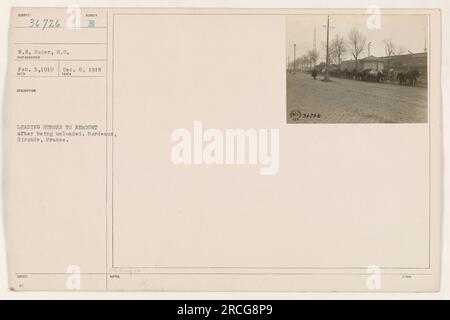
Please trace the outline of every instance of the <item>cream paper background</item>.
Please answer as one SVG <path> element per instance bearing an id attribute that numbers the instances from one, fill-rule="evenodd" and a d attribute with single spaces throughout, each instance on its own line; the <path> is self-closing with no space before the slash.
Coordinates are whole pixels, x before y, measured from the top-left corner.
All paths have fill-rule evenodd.
<path id="1" fill-rule="evenodd" d="M 244 203 L 244 208 L 232 206 L 231 201 L 228 208 L 220 208 L 224 210 L 243 210 L 239 213 L 241 218 L 242 213 L 250 213 L 247 218 L 250 225 L 256 221 L 250 214 L 255 213 L 248 209 L 255 205 L 254 201 L 242 201 L 242 192 L 249 197 L 247 185 L 258 185 L 265 196 L 270 195 L 272 198 L 274 193 L 278 196 L 276 204 L 284 206 L 294 214 L 297 207 L 294 204 L 282 200 L 290 199 L 299 193 L 302 195 L 302 208 L 307 212 L 304 218 L 309 225 L 329 226 L 329 229 L 319 230 L 319 233 L 308 233 L 311 228 L 306 228 L 300 234 L 295 234 L 295 223 L 288 223 L 287 226 L 292 228 L 292 233 L 281 234 L 282 239 L 295 236 L 293 241 L 284 241 L 283 243 L 293 246 L 287 249 L 290 252 L 295 252 L 296 249 L 303 253 L 301 256 L 280 254 L 279 260 L 287 263 L 301 262 L 305 254 L 310 254 L 306 260 L 317 263 L 318 266 L 330 261 L 339 261 L 341 257 L 346 263 L 359 263 L 367 264 L 374 253 L 367 253 L 367 258 L 364 252 L 348 252 L 348 249 L 342 251 L 330 250 L 330 243 L 341 241 L 347 248 L 353 248 L 354 241 L 349 234 L 341 230 L 336 232 L 336 223 L 344 225 L 344 230 L 353 226 L 356 217 L 360 217 L 362 206 L 364 210 L 363 214 L 368 214 L 367 229 L 360 230 L 361 225 L 357 224 L 357 232 L 360 232 L 363 239 L 366 239 L 366 245 L 373 245 L 379 241 L 379 234 L 367 236 L 367 231 L 380 228 L 386 224 L 382 222 L 393 217 L 389 213 L 401 211 L 409 214 L 407 220 L 408 229 L 418 236 L 412 238 L 417 240 L 417 243 L 399 243 L 400 249 L 386 245 L 386 250 L 407 250 L 407 253 L 400 261 L 394 260 L 400 258 L 392 254 L 393 259 L 385 262 L 403 262 L 418 268 L 425 266 L 427 261 L 427 248 L 423 247 L 423 240 L 420 235 L 425 234 L 423 217 L 421 213 L 429 200 L 423 197 L 424 190 L 412 190 L 413 183 L 404 183 L 411 178 L 411 173 L 420 168 L 426 167 L 427 160 L 422 157 L 423 150 L 426 150 L 428 141 L 422 138 L 428 134 L 424 125 L 409 125 L 401 130 L 398 130 L 398 126 L 385 125 L 365 126 L 360 125 L 347 125 L 347 126 L 302 126 L 301 125 L 285 126 L 282 121 L 285 119 L 283 102 L 280 99 L 284 99 L 284 71 L 274 66 L 273 77 L 258 77 L 258 70 L 255 65 L 254 72 L 249 72 L 249 79 L 239 79 L 255 85 L 255 92 L 240 92 L 237 85 L 235 91 L 243 96 L 236 95 L 229 98 L 231 101 L 213 99 L 208 100 L 208 97 L 200 96 L 207 101 L 199 106 L 188 101 L 176 101 L 176 96 L 172 97 L 174 104 L 186 105 L 186 110 L 177 109 L 177 117 L 168 114 L 168 121 L 165 122 L 169 127 L 164 127 L 162 119 L 137 117 L 122 108 L 127 103 L 120 100 L 126 98 L 125 95 L 118 95 L 115 97 L 115 113 L 117 114 L 114 122 L 116 132 L 120 134 L 115 143 L 114 161 L 118 173 L 115 178 L 122 183 L 114 186 L 119 189 L 114 191 L 120 195 L 115 201 L 121 200 L 117 205 L 127 211 L 133 203 L 138 208 L 132 220 L 129 217 L 120 216 L 118 212 L 119 219 L 126 219 L 128 230 L 119 222 L 119 229 L 115 231 L 125 231 L 131 237 L 122 243 L 125 247 L 120 251 L 120 241 L 119 240 L 118 259 L 122 261 L 130 261 L 135 263 L 143 262 L 153 264 L 152 257 L 146 255 L 143 261 L 140 252 L 150 250 L 152 253 L 161 246 L 152 246 L 154 244 L 150 242 L 150 248 L 142 245 L 141 236 L 148 236 L 148 218 L 142 209 L 149 205 L 148 201 L 142 201 L 148 193 L 138 193 L 149 187 L 149 176 L 142 176 L 142 171 L 136 172 L 137 165 L 129 166 L 124 160 L 124 154 L 120 153 L 121 147 L 128 149 L 127 152 L 133 152 L 137 149 L 129 148 L 131 136 L 127 135 L 136 130 L 134 133 L 143 133 L 138 131 L 142 129 L 140 125 L 158 126 L 162 135 L 161 139 L 153 138 L 154 142 L 168 143 L 170 130 L 177 127 L 189 127 L 192 123 L 192 114 L 189 114 L 186 110 L 194 110 L 203 117 L 201 118 L 208 127 L 251 127 L 251 124 L 256 127 L 281 127 L 282 144 L 295 145 L 298 135 L 313 137 L 312 141 L 305 139 L 302 144 L 302 148 L 294 153 L 290 150 L 283 156 L 283 151 L 279 176 L 273 178 L 261 177 L 257 174 L 257 169 L 215 168 L 212 174 L 187 168 L 186 173 L 182 173 L 187 176 L 194 174 L 207 182 L 209 179 L 219 177 L 236 185 L 235 181 L 238 181 L 243 189 L 236 189 L 232 195 Z M 254 19 L 252 23 L 264 31 L 264 27 L 269 27 L 261 39 L 251 39 L 262 48 L 267 41 L 280 41 L 280 53 L 275 50 L 267 50 L 261 59 L 268 58 L 269 65 L 272 57 L 279 56 L 281 69 L 284 66 L 284 40 L 273 30 L 280 26 L 279 17 L 273 19 L 261 19 L 259 16 L 251 18 Z M 88 270 L 104 272 L 104 260 L 95 254 L 87 255 L 75 249 L 63 251 L 73 258 L 73 253 L 80 255 L 77 259 L 85 259 Z M 173 187 L 178 187 L 183 191 L 189 190 L 188 186 L 167 183 L 165 175 L 158 176 L 162 171 L 152 169 L 152 167 L 146 167 L 145 174 L 151 175 L 151 180 L 162 181 L 162 185 L 170 189 L 171 193 L 180 194 L 174 191 Z M 137 88 L 124 81 L 119 86 L 125 90 L 135 90 L 133 97 L 139 101 L 139 95 L 143 90 L 148 90 L 148 87 L 154 88 L 154 93 L 165 88 L 157 85 L 164 85 L 159 82 L 151 84 L 140 82 L 142 86 Z M 115 54 L 116 60 L 115 68 L 124 79 L 128 76 L 136 78 L 136 73 L 126 74 L 134 69 L 120 68 L 121 54 L 127 56 L 129 53 L 120 53 L 120 46 Z M 233 261 L 233 258 L 245 258 L 244 251 L 228 252 L 225 260 L 221 255 L 216 257 L 217 261 L 213 261 L 219 265 Z M 341 186 L 344 180 L 346 186 L 351 186 L 346 190 L 356 202 L 351 202 L 350 210 L 342 210 L 345 203 L 348 207 L 348 202 L 344 200 L 347 195 L 344 193 L 344 196 L 337 194 L 336 190 L 343 191 Z M 368 196 L 374 193 L 390 199 L 392 212 L 386 211 L 382 203 L 374 202 L 373 197 Z M 302 250 L 302 247 L 307 241 L 313 241 L 318 246 L 320 252 L 327 252 L 327 258 L 307 251 L 307 246 Z M 200 187 L 201 198 L 210 199 L 212 208 L 214 205 L 215 189 Z M 180 73 L 180 89 L 189 91 L 189 70 Z M 279 278 L 270 281 L 269 285 L 282 284 L 287 290 L 298 290 L 298 283 L 290 285 Z M 92 196 L 93 193 L 101 188 L 100 183 L 82 188 L 86 195 L 91 195 L 93 204 L 96 202 L 95 196 Z M 416 202 L 410 199 L 393 199 L 392 194 L 400 188 L 410 195 L 412 195 Z M 65 230 L 61 230 L 61 234 L 70 241 L 70 232 L 75 232 L 75 237 L 81 236 L 76 231 L 84 230 L 81 224 L 79 228 L 72 226 Z M 260 85 L 276 89 L 267 91 L 261 101 L 253 101 L 259 92 L 255 80 Z M 134 38 L 126 37 L 126 33 L 134 30 L 125 31 L 122 29 L 114 36 L 132 46 Z M 46 240 L 45 237 L 33 240 L 48 241 L 43 244 L 48 248 L 54 248 L 55 252 L 60 252 L 60 243 L 56 243 L 51 239 Z M 58 255 L 58 261 L 53 262 L 51 267 L 53 270 L 61 270 L 66 264 L 64 255 Z M 81 247 L 90 247 L 94 253 L 96 247 L 92 247 L 93 242 L 101 246 L 101 241 L 95 242 L 96 239 L 81 237 L 83 240 Z M 216 72 L 216 70 L 202 70 L 207 74 L 199 74 L 197 78 L 201 84 L 207 85 L 208 76 L 214 76 L 207 72 Z M 196 248 L 199 244 L 203 244 L 204 238 L 199 234 L 198 238 L 194 238 L 192 242 L 185 244 L 191 248 Z M 268 260 L 263 257 L 268 254 L 263 250 L 258 253 L 259 260 L 248 261 L 250 263 L 256 261 L 258 265 L 264 265 Z M 244 39 L 228 39 L 231 43 L 229 45 L 239 44 L 239 47 L 245 48 L 245 45 L 249 43 L 245 41 L 245 34 L 242 36 Z M 263 248 L 272 248 L 270 256 L 279 252 L 277 245 L 270 241 L 261 246 Z M 414 175 L 419 181 L 413 181 L 422 187 L 428 178 L 426 171 L 422 175 Z M 73 201 L 73 194 L 56 202 L 62 208 L 67 208 L 67 201 Z M 232 52 L 237 55 L 232 57 L 237 64 L 241 61 L 245 67 L 249 68 L 249 60 L 240 60 L 239 52 Z M 189 261 L 190 257 L 179 256 L 172 261 L 162 261 L 174 264 Z M 209 111 L 211 108 L 217 108 L 216 110 L 222 110 L 227 107 L 227 115 L 216 116 Z M 142 165 L 148 166 L 151 161 L 157 159 L 149 152 L 148 157 L 140 160 Z M 262 108 L 272 117 L 266 119 L 259 117 L 255 120 L 255 108 L 259 116 Z M 92 174 L 97 175 L 102 163 L 94 163 L 86 167 L 91 167 Z M 139 58 L 143 58 L 147 52 L 144 50 L 137 56 L 137 59 L 131 59 L 136 66 L 142 66 Z M 305 170 L 302 175 L 295 177 L 295 169 L 299 164 L 310 170 Z M 89 202 L 80 203 L 79 201 L 74 201 L 81 209 L 87 207 L 94 212 L 97 208 L 91 207 Z M 356 187 L 368 180 L 378 182 L 375 185 L 369 185 L 366 189 Z M 274 203 L 267 201 L 261 205 L 260 210 L 270 212 L 270 206 Z M 226 238 L 228 244 L 230 241 L 237 241 L 246 235 L 246 229 L 239 230 L 241 238 Z M 213 64 L 218 69 L 217 72 L 223 71 L 226 74 L 232 74 L 232 69 L 221 70 L 225 66 L 220 64 Z M 395 177 L 399 185 L 393 185 L 391 183 L 386 187 L 386 177 Z M 260 228 L 269 227 L 267 224 L 258 225 L 262 236 L 257 240 L 266 241 L 263 231 L 268 231 Z M 389 237 L 397 237 L 395 230 L 384 229 L 388 241 Z M 94 160 L 97 152 L 101 153 L 102 150 L 96 150 L 96 146 L 93 146 L 88 152 Z M 125 187 L 128 185 L 126 179 L 135 177 L 140 179 L 134 179 L 136 185 L 132 188 Z M 247 98 L 251 103 L 245 104 L 248 110 L 232 100 L 235 99 L 242 101 Z M 148 21 L 143 19 L 132 19 L 131 25 L 146 24 Z M 239 23 L 247 23 L 247 20 L 240 21 L 241 19 L 232 20 L 232 28 L 239 26 Z M 155 74 L 162 65 L 146 65 Z M 46 222 L 54 223 L 54 217 L 49 217 L 48 221 L 40 219 L 37 222 L 45 226 Z M 86 106 L 86 114 L 81 113 L 81 116 L 92 117 L 92 109 Z M 69 242 L 67 244 L 74 248 L 80 248 L 80 241 Z M 331 201 L 321 201 L 323 194 L 332 195 Z M 373 161 L 377 164 L 372 170 L 367 170 L 368 162 Z M 332 282 L 324 283 L 322 288 L 316 288 L 324 291 L 329 285 L 338 285 Z M 160 105 L 161 101 L 158 101 L 158 95 L 155 97 L 155 101 L 150 101 L 152 105 Z M 170 200 L 162 198 L 160 202 L 161 207 L 170 202 Z M 93 224 L 103 224 L 100 218 L 98 221 L 90 215 Z M 152 229 L 151 236 L 168 236 L 156 233 L 157 229 Z M 193 228 L 197 225 L 196 221 L 183 221 L 185 226 L 193 222 Z M 38 265 L 36 270 L 43 270 L 49 267 L 45 265 Z M 186 232 L 186 227 L 176 231 L 178 235 Z M 396 171 L 388 171 L 396 165 L 401 169 Z M 278 225 L 281 230 L 285 230 L 286 225 L 282 223 Z M 42 245 L 42 242 L 33 241 L 37 248 Z M 192 260 L 194 263 L 211 262 L 211 261 Z M 378 147 L 382 141 L 381 150 L 369 146 L 376 145 Z M 288 188 L 284 182 L 290 181 L 292 188 Z M 369 218 L 378 213 L 379 220 Z M 171 32 L 170 23 L 167 23 L 167 32 Z M 219 33 L 221 26 L 220 22 L 217 27 L 216 34 Z M 405 147 L 401 151 L 398 150 L 399 143 Z M 202 44 L 202 39 L 190 39 Z M 137 103 L 136 108 L 145 107 L 145 105 Z M 67 110 L 61 110 L 61 116 L 66 115 Z M 27 235 L 33 232 L 33 229 L 25 230 Z M 218 275 L 217 282 L 219 285 L 223 283 Z M 345 149 L 352 142 L 352 150 Z M 65 173 L 64 167 L 55 169 Z M 330 179 L 324 183 L 319 177 Z M 354 150 L 365 150 L 355 155 Z M 209 84 L 211 90 L 220 90 Z M 355 172 L 355 174 L 349 176 L 343 173 Z M 323 238 L 323 235 L 330 237 L 328 242 Z M 184 26 L 190 26 L 194 23 L 190 21 Z M 395 223 L 405 223 L 403 218 Z M 85 234 L 92 238 L 92 233 L 88 232 Z M 102 234 L 96 234 L 95 237 L 102 238 Z M 152 34 L 152 38 L 156 38 L 158 33 Z M 184 50 L 193 50 L 195 52 L 195 48 L 186 48 Z M 195 200 L 193 197 L 186 197 L 188 200 Z M 164 284 L 169 287 L 172 285 L 171 282 Z M 178 278 L 177 283 L 172 284 L 176 286 L 180 284 Z M 203 283 L 202 284 L 206 290 L 208 285 Z M 338 216 L 332 214 L 337 212 L 341 213 Z M 127 131 L 121 131 L 124 125 Z M 320 141 L 320 148 L 317 147 L 317 142 Z M 39 224 L 33 224 L 33 227 L 39 227 Z M 131 288 L 137 284 L 131 282 Z M 80 194 L 80 199 L 87 199 Z M 318 216 L 317 211 L 325 216 Z M 243 242 L 236 242 L 236 247 Z M 239 65 L 236 65 L 236 71 L 239 70 Z M 198 23 L 197 27 L 202 27 L 201 23 Z M 225 45 L 223 41 L 217 45 Z M 227 83 L 226 79 L 218 79 Z M 329 157 L 337 161 L 329 161 Z M 161 217 L 157 217 L 157 221 L 161 221 Z M 322 157 L 317 157 L 317 151 Z M 199 279 L 194 279 L 198 285 Z M 192 201 L 195 209 L 196 202 Z M 316 214 L 308 214 L 309 212 L 315 212 Z M 130 230 L 137 231 L 130 234 Z M 131 246 L 132 250 L 125 250 Z M 39 263 L 38 259 L 31 259 Z M 24 178 L 27 172 L 23 171 Z M 128 194 L 129 191 L 138 191 Z M 221 231 L 222 228 L 218 228 L 216 231 Z M 372 142 L 368 147 L 367 142 Z M 382 188 L 377 188 L 378 183 Z M 213 249 L 215 244 L 210 244 Z M 126 17 L 120 17 L 126 21 Z M 121 38 L 120 32 L 124 32 Z M 72 157 L 68 154 L 68 160 Z M 168 159 L 163 157 L 161 161 Z M 68 163 L 68 169 L 72 166 Z M 155 175 L 160 179 L 154 179 Z M 79 188 L 73 191 L 79 192 Z M 244 245 L 240 249 L 246 249 Z M 84 210 L 73 210 L 79 212 Z M 185 19 L 190 20 L 191 16 Z M 404 207 L 406 204 L 411 207 Z M 414 250 L 407 249 L 414 247 Z M 350 276 L 348 279 L 355 279 Z M 249 282 L 248 285 L 255 285 Z M 402 285 L 396 282 L 395 285 Z M 409 160 L 414 157 L 414 161 Z M 269 179 L 270 182 L 263 181 Z M 227 233 L 222 234 L 227 237 Z M 292 278 L 288 282 L 292 283 Z M 75 178 L 78 175 L 74 173 Z M 285 192 L 279 192 L 280 189 Z"/>

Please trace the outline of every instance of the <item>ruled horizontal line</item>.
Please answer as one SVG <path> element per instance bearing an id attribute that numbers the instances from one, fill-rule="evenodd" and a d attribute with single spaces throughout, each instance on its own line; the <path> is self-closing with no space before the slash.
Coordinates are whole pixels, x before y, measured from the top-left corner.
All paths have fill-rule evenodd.
<path id="1" fill-rule="evenodd" d="M 105 59 L 16 59 L 13 61 L 20 62 L 29 62 L 46 61 L 50 61 L 54 62 L 61 61 L 108 61 Z"/>
<path id="2" fill-rule="evenodd" d="M 108 44 L 106 42 L 96 43 L 95 42 L 91 43 L 72 43 L 54 42 L 16 42 L 13 44 L 18 45 L 50 45 L 48 44 L 53 45 L 104 45 Z"/>
<path id="3" fill-rule="evenodd" d="M 62 75 L 60 76 L 18 76 L 16 77 L 25 78 L 103 78 L 106 76 L 66 76 Z"/>
<path id="4" fill-rule="evenodd" d="M 53 28 L 51 27 L 46 27 L 45 30 L 67 30 L 86 29 L 105 29 L 108 27 L 104 26 L 89 27 L 87 26 L 82 26 L 78 27 L 75 27 L 71 29 L 70 29 L 66 27 Z M 14 26 L 14 28 L 23 29 L 31 29 L 42 30 L 42 28 L 38 27 L 19 26 Z"/>
<path id="5" fill-rule="evenodd" d="M 82 275 L 131 275 L 135 276 L 144 275 L 306 275 L 311 276 L 318 275 L 322 276 L 323 275 L 335 276 L 339 275 L 346 276 L 354 275 L 365 276 L 367 277 L 367 273 L 323 273 L 325 272 L 315 273 L 310 272 L 308 273 L 283 273 L 277 272 L 263 273 L 223 272 L 219 273 L 215 272 L 207 273 L 204 272 L 200 273 L 181 273 L 179 272 L 175 273 L 161 272 L 147 272 L 143 273 L 139 272 L 118 272 L 116 273 L 79 273 Z M 384 273 L 381 275 L 396 276 L 431 276 L 434 274 L 428 273 Z M 28 275 L 47 276 L 51 275 L 62 276 L 67 276 L 69 273 L 16 273 L 16 275 Z"/>

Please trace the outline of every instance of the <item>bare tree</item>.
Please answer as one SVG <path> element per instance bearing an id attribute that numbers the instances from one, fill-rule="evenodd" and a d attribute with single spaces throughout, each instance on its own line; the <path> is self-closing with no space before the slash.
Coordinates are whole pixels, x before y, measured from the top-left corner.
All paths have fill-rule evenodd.
<path id="1" fill-rule="evenodd" d="M 303 54 L 305 55 L 302 55 L 301 59 L 302 67 L 303 71 L 307 70 L 310 66 L 310 60 L 307 54 Z"/>
<path id="2" fill-rule="evenodd" d="M 358 69 L 358 59 L 360 55 L 364 52 L 366 45 L 367 40 L 365 36 L 357 29 L 353 28 L 350 32 L 348 36 L 350 51 L 353 56 L 355 60 L 356 69 Z"/>
<path id="3" fill-rule="evenodd" d="M 343 36 L 336 35 L 334 39 L 332 40 L 331 45 L 331 50 L 330 57 L 338 61 L 336 61 L 340 69 L 341 62 L 343 57 L 347 51 L 347 47 Z"/>
<path id="4" fill-rule="evenodd" d="M 308 51 L 308 56 L 313 65 L 314 69 L 317 64 L 317 62 L 319 58 L 319 53 L 316 49 L 312 49 Z"/>
<path id="5" fill-rule="evenodd" d="M 386 56 L 390 57 L 394 55 L 395 55 L 399 54 L 397 53 L 399 49 L 397 45 L 390 39 L 385 39 L 383 42 L 384 44 Z"/>
<path id="6" fill-rule="evenodd" d="M 386 39 L 382 42 L 384 43 L 385 51 L 387 58 L 387 64 L 386 69 L 388 70 L 390 69 L 391 57 L 396 55 L 400 53 L 400 48 L 390 39 Z"/>
<path id="7" fill-rule="evenodd" d="M 337 62 L 337 57 L 335 52 L 332 47 L 331 42 L 328 50 L 329 58 L 329 63 L 332 64 L 336 64 Z M 326 42 L 323 42 L 321 46 L 323 52 L 327 53 L 327 46 Z M 325 54 L 324 59 L 326 62 L 326 56 Z"/>

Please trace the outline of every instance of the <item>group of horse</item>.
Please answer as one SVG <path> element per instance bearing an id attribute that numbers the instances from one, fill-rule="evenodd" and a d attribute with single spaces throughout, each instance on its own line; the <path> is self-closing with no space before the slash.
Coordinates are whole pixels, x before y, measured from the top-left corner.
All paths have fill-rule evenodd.
<path id="1" fill-rule="evenodd" d="M 398 80 L 400 85 L 404 85 L 415 86 L 417 85 L 418 78 L 420 77 L 420 72 L 417 70 L 410 70 L 412 71 L 403 72 L 399 72 L 397 76 L 397 80 Z"/>
<path id="2" fill-rule="evenodd" d="M 358 72 L 355 68 L 353 71 L 344 70 L 343 75 L 344 78 L 351 79 L 360 81 L 381 82 L 385 82 L 386 79 L 385 74 L 382 70 L 378 70 L 366 69 L 359 71 Z"/>
<path id="3" fill-rule="evenodd" d="M 343 77 L 343 78 L 361 81 L 367 81 L 379 83 L 385 83 L 389 80 L 390 81 L 397 81 L 399 85 L 416 86 L 421 73 L 417 70 L 412 70 L 400 72 L 392 70 L 378 70 L 366 69 L 359 71 L 355 69 L 351 71 L 346 69 L 343 71 L 330 71 L 330 75 L 336 77 Z"/>

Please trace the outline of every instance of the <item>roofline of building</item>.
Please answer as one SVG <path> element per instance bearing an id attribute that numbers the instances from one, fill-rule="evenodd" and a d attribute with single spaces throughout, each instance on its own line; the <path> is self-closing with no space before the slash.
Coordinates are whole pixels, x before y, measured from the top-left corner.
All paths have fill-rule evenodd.
<path id="1" fill-rule="evenodd" d="M 429 53 L 427 52 L 423 52 L 421 53 L 413 53 L 398 55 L 387 56 L 381 57 L 376 57 L 371 59 L 367 59 L 371 57 L 369 57 L 358 59 L 358 61 L 365 61 L 382 62 L 388 59 L 396 58 L 409 57 L 415 57 L 413 56 L 420 57 L 425 56 Z M 354 64 L 355 60 L 353 59 L 349 60 L 345 60 L 340 63 L 347 62 L 353 62 Z"/>

